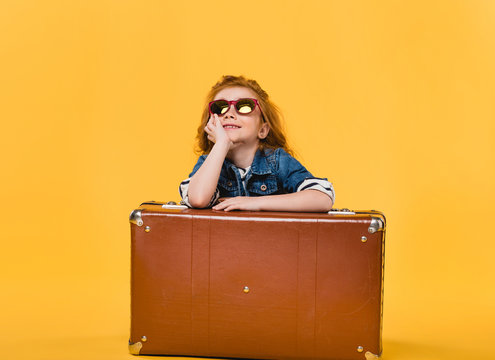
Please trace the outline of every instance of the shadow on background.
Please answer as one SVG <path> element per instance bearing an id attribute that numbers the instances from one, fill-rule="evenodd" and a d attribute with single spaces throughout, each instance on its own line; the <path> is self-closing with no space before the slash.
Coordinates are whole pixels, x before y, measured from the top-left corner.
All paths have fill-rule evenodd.
<path id="1" fill-rule="evenodd" d="M 393 341 L 383 340 L 383 353 L 381 359 L 386 360 L 451 360 L 464 359 L 462 360 L 475 359 L 487 359 L 492 358 L 493 354 L 484 353 L 479 350 L 457 349 L 451 346 L 443 346 L 432 344 L 425 344 L 411 343 L 399 341 Z"/>
<path id="2" fill-rule="evenodd" d="M 119 336 L 83 337 L 52 338 L 11 341 L 6 348 L 8 356 L 4 358 L 19 360 L 103 360 L 144 359 L 168 359 L 173 360 L 202 359 L 198 358 L 171 356 L 136 356 L 128 354 L 127 341 L 127 335 Z M 469 360 L 474 359 L 479 360 L 492 359 L 494 355 L 480 350 L 456 349 L 452 347 L 432 344 L 424 344 L 389 340 L 385 339 L 383 345 L 384 349 L 381 360 Z"/>

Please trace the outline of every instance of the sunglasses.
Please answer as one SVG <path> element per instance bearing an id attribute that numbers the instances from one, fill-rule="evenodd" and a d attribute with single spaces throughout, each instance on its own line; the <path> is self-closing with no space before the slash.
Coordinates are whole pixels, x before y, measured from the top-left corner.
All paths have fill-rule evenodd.
<path id="1" fill-rule="evenodd" d="M 236 100 L 231 101 L 220 99 L 222 100 L 217 100 L 209 102 L 209 110 L 211 114 L 223 115 L 229 110 L 231 105 L 233 104 L 235 109 L 238 114 L 245 115 L 250 113 L 254 111 L 257 105 L 259 108 L 259 104 L 257 100 L 252 98 L 244 98 Z"/>

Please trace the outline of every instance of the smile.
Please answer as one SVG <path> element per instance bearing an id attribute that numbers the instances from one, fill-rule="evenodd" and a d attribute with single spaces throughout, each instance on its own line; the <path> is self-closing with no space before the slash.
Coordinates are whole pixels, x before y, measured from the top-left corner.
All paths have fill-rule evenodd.
<path id="1" fill-rule="evenodd" d="M 232 125 L 228 124 L 230 125 L 225 125 L 223 126 L 225 130 L 226 129 L 237 129 L 241 127 L 234 125 Z"/>

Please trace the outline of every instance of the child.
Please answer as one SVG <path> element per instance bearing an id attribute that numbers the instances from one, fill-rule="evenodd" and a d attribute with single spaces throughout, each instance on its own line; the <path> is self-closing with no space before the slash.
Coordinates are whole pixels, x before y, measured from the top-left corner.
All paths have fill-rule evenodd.
<path id="1" fill-rule="evenodd" d="M 183 203 L 190 207 L 199 208 L 211 207 L 215 210 L 290 211 L 324 212 L 330 210 L 334 201 L 334 191 L 332 185 L 325 179 L 315 177 L 309 172 L 292 156 L 282 129 L 278 109 L 270 100 L 267 93 L 254 81 L 241 76 L 224 76 L 209 92 L 197 136 L 199 148 L 203 154 L 199 159 L 188 178 L 181 183 L 179 188 Z"/>

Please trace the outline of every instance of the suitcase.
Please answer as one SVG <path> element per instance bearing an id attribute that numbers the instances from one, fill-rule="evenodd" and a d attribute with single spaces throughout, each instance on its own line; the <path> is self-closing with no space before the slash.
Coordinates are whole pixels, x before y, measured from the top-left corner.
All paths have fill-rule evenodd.
<path id="1" fill-rule="evenodd" d="M 188 209 L 182 206 L 151 202 L 143 204 L 131 213 L 131 323 L 129 350 L 130 354 L 269 359 L 377 359 L 382 352 L 381 337 L 383 300 L 383 281 L 385 217 L 378 211 L 332 211 L 325 213 L 253 212 L 243 211 L 225 212 L 208 209 Z"/>

